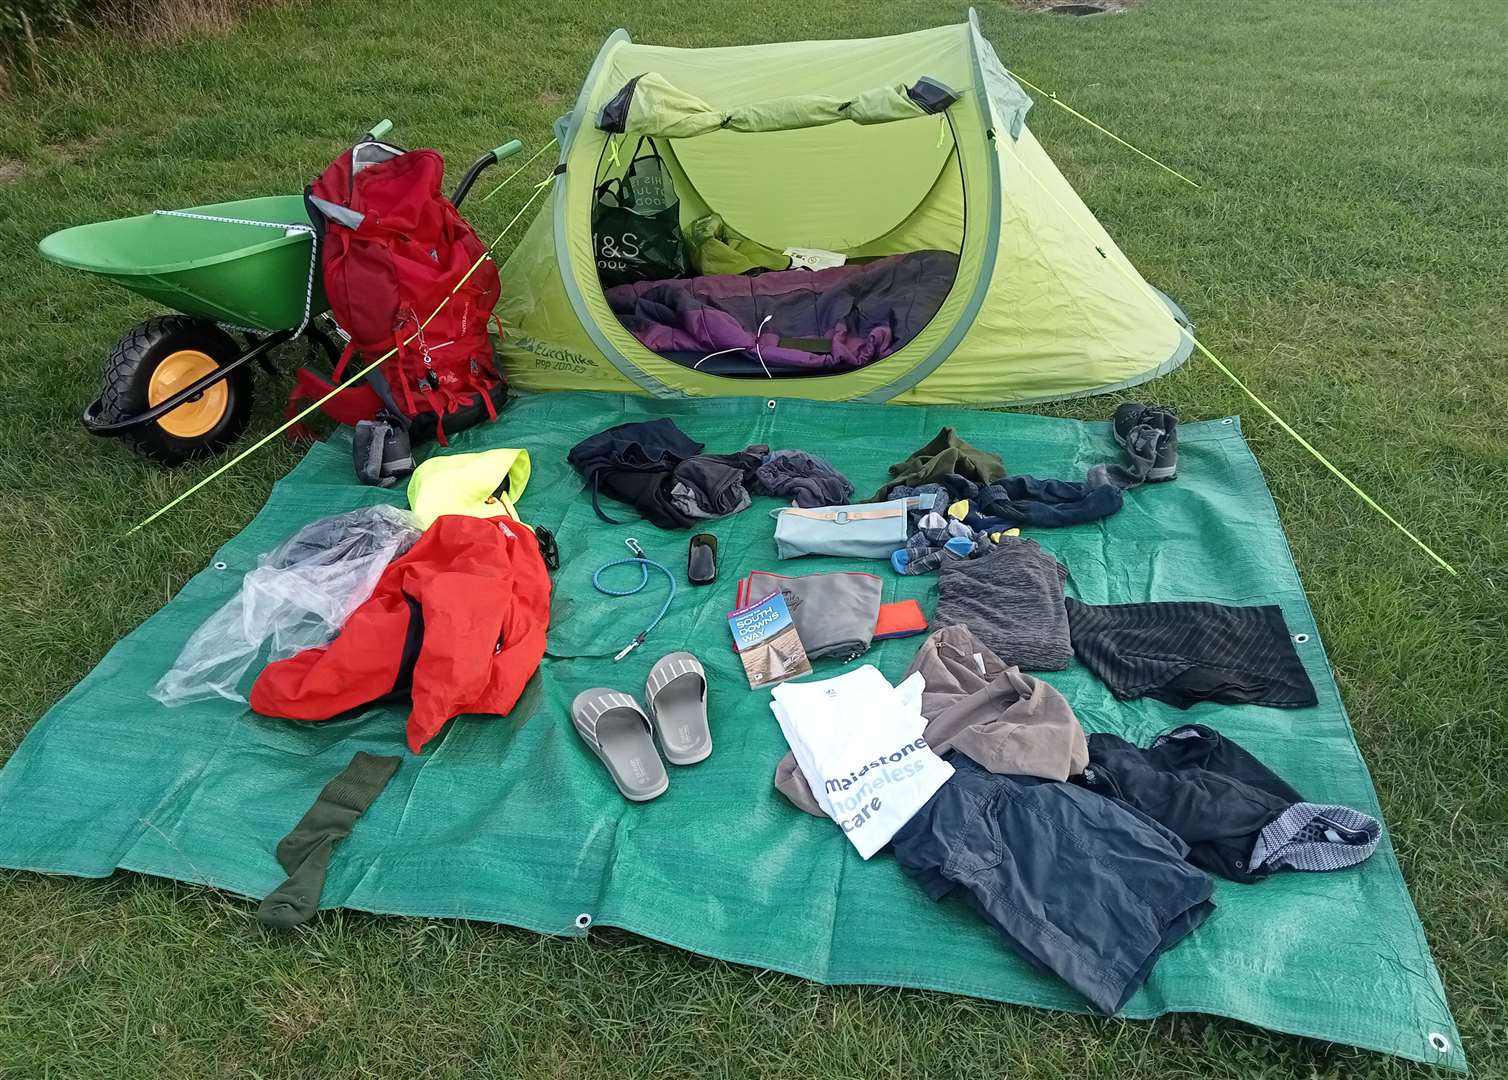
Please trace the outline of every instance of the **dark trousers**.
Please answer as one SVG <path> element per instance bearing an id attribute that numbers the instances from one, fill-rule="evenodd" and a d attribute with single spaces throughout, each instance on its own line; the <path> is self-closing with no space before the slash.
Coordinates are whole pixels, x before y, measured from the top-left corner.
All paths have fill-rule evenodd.
<path id="1" fill-rule="evenodd" d="M 992 774 L 961 753 L 948 755 L 956 773 L 892 840 L 902 869 L 936 900 L 960 889 L 1014 950 L 1038 968 L 1055 973 L 1105 1014 L 1117 1012 L 1145 981 L 1159 956 L 1211 914 L 1212 880 L 1185 861 L 1186 846 L 1168 831 L 1124 804 L 1074 785 L 1030 777 Z"/>

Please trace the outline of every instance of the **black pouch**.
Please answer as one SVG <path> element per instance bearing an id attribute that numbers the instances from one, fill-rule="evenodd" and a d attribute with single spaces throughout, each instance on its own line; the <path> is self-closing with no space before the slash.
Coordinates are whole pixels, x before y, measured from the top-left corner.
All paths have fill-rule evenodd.
<path id="1" fill-rule="evenodd" d="M 717 537 L 710 533 L 698 533 L 689 540 L 687 578 L 693 586 L 710 585 L 717 578 L 717 556 L 718 544 Z"/>

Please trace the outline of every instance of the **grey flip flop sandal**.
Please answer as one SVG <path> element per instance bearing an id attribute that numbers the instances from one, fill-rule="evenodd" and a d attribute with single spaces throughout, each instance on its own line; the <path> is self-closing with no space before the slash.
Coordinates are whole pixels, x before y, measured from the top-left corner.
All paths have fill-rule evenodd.
<path id="1" fill-rule="evenodd" d="M 606 688 L 593 688 L 576 695 L 571 707 L 572 720 L 577 732 L 602 762 L 624 797 L 635 802 L 647 801 L 660 795 L 668 788 L 669 778 L 653 742 L 650 721 L 634 700 L 626 694 Z"/>
<path id="2" fill-rule="evenodd" d="M 712 741 L 707 712 L 707 679 L 703 666 L 691 653 L 682 651 L 669 654 L 657 662 L 651 670 L 646 683 L 646 702 L 664 757 L 674 765 L 689 765 L 702 761 L 712 753 Z"/>

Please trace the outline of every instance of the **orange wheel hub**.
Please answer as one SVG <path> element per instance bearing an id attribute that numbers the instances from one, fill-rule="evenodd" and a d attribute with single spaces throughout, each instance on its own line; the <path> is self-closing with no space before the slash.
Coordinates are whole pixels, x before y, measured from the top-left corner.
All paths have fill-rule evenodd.
<path id="1" fill-rule="evenodd" d="M 229 389 L 224 381 L 213 385 L 155 421 L 167 434 L 186 439 L 200 437 L 211 431 L 225 415 L 229 402 Z M 215 361 L 207 354 L 198 350 L 184 349 L 170 354 L 157 365 L 151 376 L 148 388 L 148 405 L 156 406 L 217 368 Z"/>

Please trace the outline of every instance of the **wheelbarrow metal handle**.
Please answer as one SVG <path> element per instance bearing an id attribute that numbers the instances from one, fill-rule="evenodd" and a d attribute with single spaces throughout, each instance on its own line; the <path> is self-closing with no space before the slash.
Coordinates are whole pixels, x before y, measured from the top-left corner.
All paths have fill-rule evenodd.
<path id="1" fill-rule="evenodd" d="M 523 149 L 523 144 L 519 139 L 514 139 L 485 153 L 470 166 L 458 184 L 451 198 L 452 205 L 459 208 L 474 184 L 481 172 L 502 160 L 518 153 Z"/>

